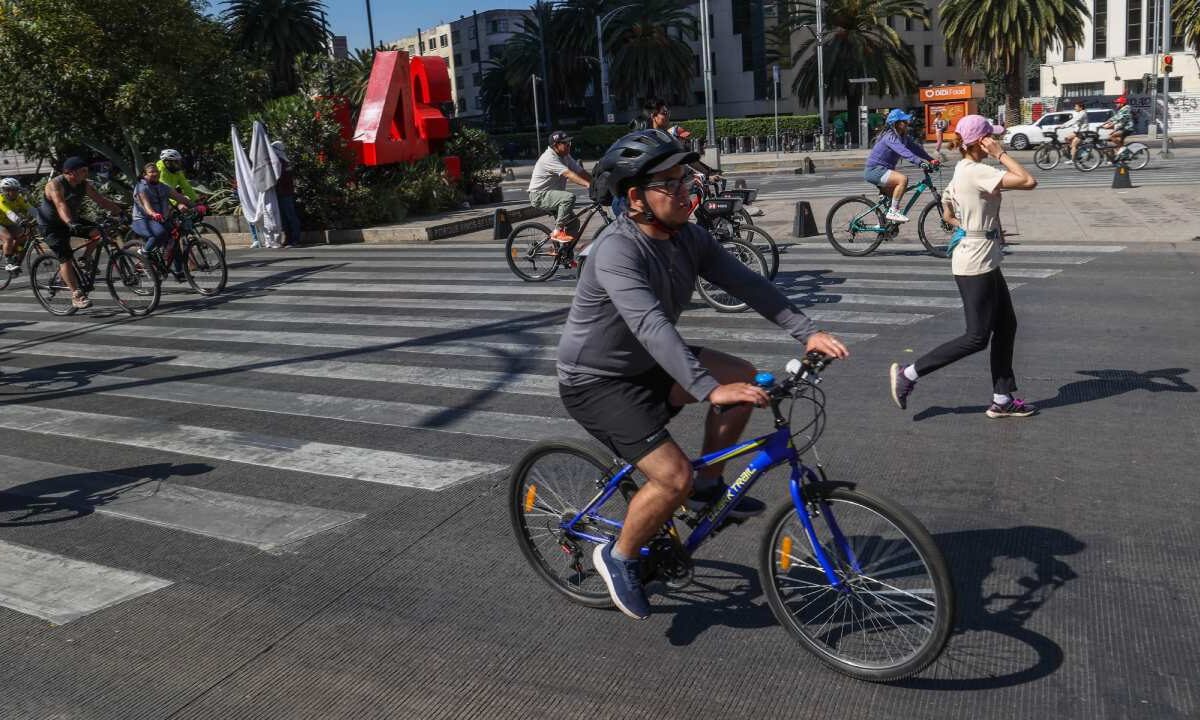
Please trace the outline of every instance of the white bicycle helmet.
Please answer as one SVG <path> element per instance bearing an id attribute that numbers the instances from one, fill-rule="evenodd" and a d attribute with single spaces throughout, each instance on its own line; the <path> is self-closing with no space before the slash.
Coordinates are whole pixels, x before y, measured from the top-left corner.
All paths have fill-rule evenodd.
<path id="1" fill-rule="evenodd" d="M 160 160 L 167 161 L 173 161 L 182 162 L 183 159 L 181 153 L 177 150 L 168 148 L 161 151 L 160 156 Z"/>
<path id="2" fill-rule="evenodd" d="M 16 179 L 11 177 L 0 180 L 0 190 L 21 190 L 21 183 Z"/>

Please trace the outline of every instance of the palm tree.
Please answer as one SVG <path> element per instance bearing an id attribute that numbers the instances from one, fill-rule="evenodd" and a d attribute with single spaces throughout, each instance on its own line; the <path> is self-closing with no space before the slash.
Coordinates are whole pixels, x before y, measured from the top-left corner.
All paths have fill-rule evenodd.
<path id="1" fill-rule="evenodd" d="M 508 81 L 513 72 L 508 63 L 509 54 L 505 52 L 501 57 L 488 61 L 482 76 L 482 84 L 479 90 L 486 115 L 491 126 L 506 126 L 515 122 L 518 115 L 516 108 L 525 108 L 530 106 L 531 98 L 531 83 L 525 82 L 515 87 Z"/>
<path id="2" fill-rule="evenodd" d="M 233 36 L 237 47 L 247 55 L 263 58 L 270 74 L 273 97 L 294 94 L 298 90 L 299 79 L 295 70 L 294 59 L 304 53 L 323 50 L 325 34 L 321 18 L 325 4 L 320 0 L 225 0 L 222 19 Z"/>
<path id="3" fill-rule="evenodd" d="M 1200 52 L 1200 0 L 1175 0 L 1172 5 L 1172 19 L 1175 27 L 1174 32 L 1183 36 L 1185 40 L 1196 52 Z"/>
<path id="4" fill-rule="evenodd" d="M 376 51 L 359 48 L 344 61 L 344 66 L 339 74 L 338 92 L 346 96 L 355 107 L 361 106 L 370 77 Z"/>
<path id="5" fill-rule="evenodd" d="M 940 7 L 940 20 L 948 51 L 956 54 L 967 64 L 1004 75 L 1006 83 L 1008 118 L 1019 117 L 1024 75 L 1021 71 L 1022 62 L 1028 57 L 1043 57 L 1052 45 L 1083 44 L 1085 19 L 1090 11 L 1083 0 L 945 0 Z"/>
<path id="6" fill-rule="evenodd" d="M 595 91 L 593 95 L 592 111 L 598 123 L 603 123 L 600 85 L 601 77 L 596 38 L 596 20 L 623 4 L 618 0 L 563 0 L 559 4 L 559 17 L 558 30 L 561 34 L 560 42 L 555 46 L 572 54 L 577 68 L 581 71 L 580 78 L 589 78 Z M 605 29 L 607 35 L 611 38 L 614 24 L 609 22 Z M 605 42 L 605 53 L 609 52 L 609 43 Z"/>
<path id="7" fill-rule="evenodd" d="M 630 6 L 609 23 L 614 27 L 610 36 L 605 38 L 610 64 L 610 83 L 613 93 L 627 104 L 655 97 L 683 99 L 688 97 L 695 77 L 693 51 L 685 40 L 698 38 L 698 20 L 679 0 L 631 0 Z"/>
<path id="8" fill-rule="evenodd" d="M 852 78 L 873 77 L 872 93 L 878 96 L 897 96 L 915 94 L 917 87 L 917 72 L 913 52 L 902 43 L 899 35 L 887 22 L 892 16 L 924 20 L 925 0 L 824 0 L 823 19 L 825 24 L 824 59 L 826 94 L 829 99 L 845 98 L 851 115 L 862 102 L 863 85 L 848 82 Z M 801 103 L 814 104 L 818 97 L 818 77 L 814 38 L 808 34 L 793 55 L 793 62 L 802 66 L 793 83 L 793 90 Z M 792 16 L 785 19 L 793 28 L 803 25 L 816 26 L 815 0 L 800 0 Z M 850 123 L 851 135 L 857 134 L 857 123 Z"/>

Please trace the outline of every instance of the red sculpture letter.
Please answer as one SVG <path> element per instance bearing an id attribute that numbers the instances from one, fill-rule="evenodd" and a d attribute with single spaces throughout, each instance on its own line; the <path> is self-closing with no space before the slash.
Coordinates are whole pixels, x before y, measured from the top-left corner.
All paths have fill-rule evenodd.
<path id="1" fill-rule="evenodd" d="M 445 60 L 439 57 L 419 57 L 411 59 L 403 51 L 381 51 L 376 54 L 353 140 L 358 147 L 361 162 L 366 165 L 379 165 L 418 160 L 433 153 L 449 135 L 449 122 L 441 113 L 438 104 L 451 101 L 450 82 Z"/>

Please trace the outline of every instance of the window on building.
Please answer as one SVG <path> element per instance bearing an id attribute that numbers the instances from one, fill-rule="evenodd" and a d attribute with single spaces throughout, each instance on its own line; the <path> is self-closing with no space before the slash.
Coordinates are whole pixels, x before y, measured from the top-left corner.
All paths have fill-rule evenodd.
<path id="1" fill-rule="evenodd" d="M 946 57 L 946 66 L 950 67 L 954 66 L 955 62 L 953 54 L 947 48 L 945 53 Z"/>
<path id="2" fill-rule="evenodd" d="M 926 44 L 923 48 L 923 63 L 924 67 L 932 67 L 932 57 L 933 45 Z"/>
<path id="3" fill-rule="evenodd" d="M 477 72 L 472 74 L 472 82 L 475 87 L 480 87 L 482 84 L 482 73 Z"/>
<path id="4" fill-rule="evenodd" d="M 1104 81 L 1099 82 L 1083 83 L 1068 83 L 1062 85 L 1062 98 L 1080 98 L 1100 95 L 1104 95 Z"/>
<path id="5" fill-rule="evenodd" d="M 732 0 L 730 4 L 731 10 L 731 25 L 733 34 L 741 34 L 749 30 L 751 22 L 751 4 L 750 0 Z"/>
<path id="6" fill-rule="evenodd" d="M 505 33 L 509 31 L 509 24 L 507 19 L 499 19 L 497 20 L 492 20 L 489 24 L 489 33 Z"/>
<path id="7" fill-rule="evenodd" d="M 911 16 L 905 16 L 904 24 L 905 26 L 905 31 L 910 31 L 913 29 L 912 24 L 912 20 Z"/>
<path id="8" fill-rule="evenodd" d="M 452 42 L 457 44 L 460 40 L 460 32 L 457 30 L 451 30 L 451 36 Z"/>
<path id="9" fill-rule="evenodd" d="M 445 48 L 449 46 L 449 38 L 447 34 L 442 34 L 439 39 L 441 47 Z"/>
<path id="10" fill-rule="evenodd" d="M 1131 56 L 1143 54 L 1141 44 L 1143 32 L 1142 2 L 1129 2 L 1127 5 L 1126 56 Z"/>
<path id="11" fill-rule="evenodd" d="M 480 61 L 479 51 L 474 49 L 470 51 L 470 57 L 471 63 L 479 63 Z"/>
<path id="12" fill-rule="evenodd" d="M 754 70 L 754 46 L 749 33 L 742 35 L 741 52 L 741 57 L 742 63 L 741 68 L 743 72 Z"/>
<path id="13" fill-rule="evenodd" d="M 1107 0 L 1094 0 L 1093 5 L 1093 58 L 1103 58 L 1107 56 Z"/>
<path id="14" fill-rule="evenodd" d="M 461 96 L 458 100 L 458 111 L 460 114 L 466 112 L 467 106 L 466 98 Z"/>
<path id="15" fill-rule="evenodd" d="M 715 27 L 714 18 L 711 12 L 709 15 L 709 23 L 708 23 L 710 35 L 710 39 L 715 38 Z"/>
<path id="16" fill-rule="evenodd" d="M 504 50 L 504 45 L 491 45 L 488 49 L 488 55 L 489 59 L 496 59 L 500 58 L 503 54 Z"/>
<path id="17" fill-rule="evenodd" d="M 455 67 L 462 66 L 461 53 L 455 53 L 453 56 L 453 62 Z"/>
<path id="18" fill-rule="evenodd" d="M 933 28 L 932 11 L 931 7 L 925 7 L 924 12 L 925 28 L 929 29 Z"/>
<path id="19" fill-rule="evenodd" d="M 1068 45 L 1064 46 L 1063 53 L 1063 60 L 1068 62 L 1076 60 L 1076 47 L 1072 44 Z"/>
<path id="20" fill-rule="evenodd" d="M 456 92 L 461 92 L 463 85 L 463 80 L 462 76 L 455 76 L 455 83 L 454 87 Z"/>
<path id="21" fill-rule="evenodd" d="M 474 99 L 474 108 L 477 110 L 483 110 L 483 99 L 481 95 L 477 95 Z"/>
<path id="22" fill-rule="evenodd" d="M 1128 95 L 1147 95 L 1151 93 L 1151 83 L 1141 79 L 1136 80 L 1126 80 L 1124 86 L 1124 92 Z M 1168 80 L 1168 92 L 1182 92 L 1182 77 L 1177 75 L 1171 75 Z M 1161 90 L 1161 78 L 1154 84 L 1156 89 Z"/>
<path id="23" fill-rule="evenodd" d="M 714 76 L 718 74 L 718 66 L 715 55 L 715 51 L 710 53 L 710 67 L 711 71 Z"/>
<path id="24" fill-rule="evenodd" d="M 694 104 L 699 105 L 705 105 L 705 100 L 704 93 L 701 91 L 694 91 Z"/>
<path id="25" fill-rule="evenodd" d="M 468 39 L 473 40 L 476 38 L 476 29 L 474 25 L 468 26 Z"/>
<path id="26" fill-rule="evenodd" d="M 701 57 L 697 54 L 693 54 L 694 64 L 694 71 L 696 76 L 698 77 L 702 75 Z"/>

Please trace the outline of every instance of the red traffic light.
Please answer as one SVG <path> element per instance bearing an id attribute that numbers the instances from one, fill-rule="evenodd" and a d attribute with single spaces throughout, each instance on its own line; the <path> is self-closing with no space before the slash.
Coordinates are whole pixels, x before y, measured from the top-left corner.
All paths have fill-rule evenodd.
<path id="1" fill-rule="evenodd" d="M 1171 73 L 1173 66 L 1173 59 L 1171 55 L 1163 55 L 1163 69 L 1164 73 Z"/>

